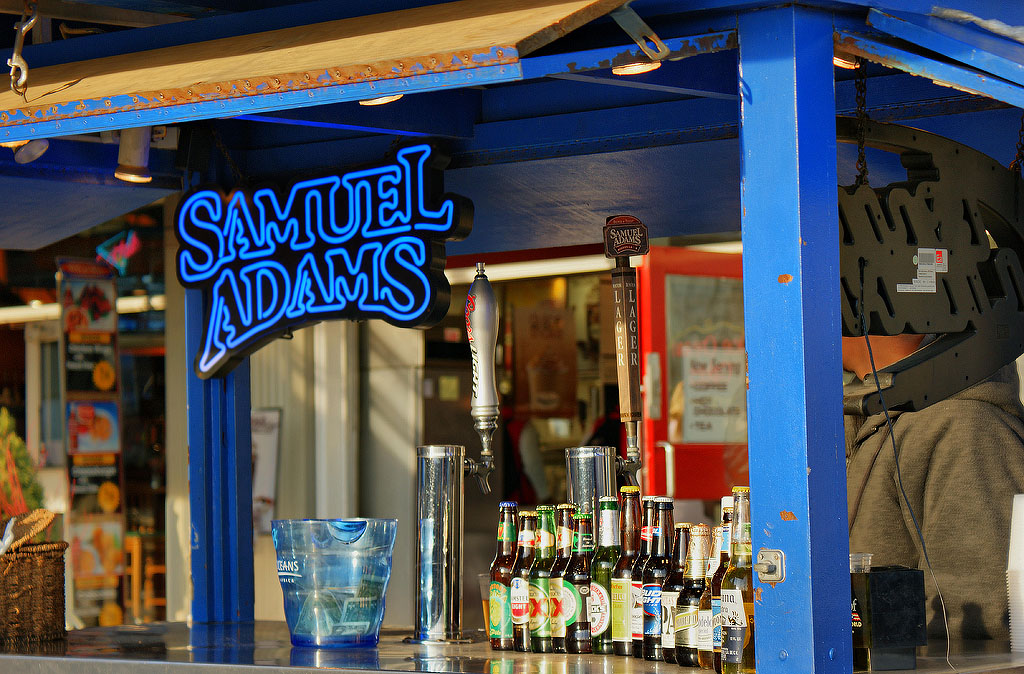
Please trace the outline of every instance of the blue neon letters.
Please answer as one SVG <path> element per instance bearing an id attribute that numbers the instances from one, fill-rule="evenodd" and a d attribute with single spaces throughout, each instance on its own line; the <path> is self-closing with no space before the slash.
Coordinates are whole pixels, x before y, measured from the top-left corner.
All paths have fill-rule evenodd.
<path id="1" fill-rule="evenodd" d="M 203 340 L 195 360 L 195 371 L 202 378 L 225 374 L 243 357 L 285 330 L 322 320 L 380 318 L 398 326 L 425 326 L 437 322 L 447 311 L 450 289 L 444 274 L 445 256 L 444 241 L 465 238 L 472 226 L 472 204 L 466 198 L 442 193 L 444 159 L 437 156 L 427 144 L 401 148 L 391 162 L 347 173 L 294 182 L 283 189 L 265 188 L 223 194 L 214 189 L 198 189 L 185 196 L 177 212 L 176 231 L 180 245 L 177 260 L 177 275 L 184 286 L 204 289 L 206 311 Z"/>

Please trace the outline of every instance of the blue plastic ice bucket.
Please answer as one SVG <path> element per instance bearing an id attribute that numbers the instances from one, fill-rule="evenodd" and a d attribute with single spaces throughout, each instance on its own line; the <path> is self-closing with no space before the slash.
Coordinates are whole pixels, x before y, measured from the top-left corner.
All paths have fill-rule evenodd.
<path id="1" fill-rule="evenodd" d="M 273 520 L 272 531 L 277 557 L 278 574 L 284 597 L 284 609 L 293 645 L 320 647 L 376 646 L 385 609 L 385 593 L 390 578 L 397 523 L 395 519 L 354 519 Z"/>

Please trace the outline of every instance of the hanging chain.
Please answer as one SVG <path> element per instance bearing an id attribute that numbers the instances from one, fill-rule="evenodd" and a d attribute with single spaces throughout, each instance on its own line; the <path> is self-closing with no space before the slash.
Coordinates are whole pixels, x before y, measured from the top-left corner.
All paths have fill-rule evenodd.
<path id="1" fill-rule="evenodd" d="M 38 8 L 36 2 L 29 0 L 24 0 L 24 8 L 20 21 L 14 25 L 16 36 L 12 56 L 8 59 L 7 63 L 10 68 L 11 89 L 27 102 L 28 76 L 28 65 L 22 54 L 25 37 L 38 19 Z"/>
<path id="2" fill-rule="evenodd" d="M 1024 169 L 1024 114 L 1022 114 L 1021 123 L 1016 150 L 1016 156 L 1009 166 L 1010 170 L 1015 172 L 1021 174 Z"/>
<path id="3" fill-rule="evenodd" d="M 868 185 L 868 169 L 865 150 L 865 140 L 869 118 L 867 114 L 866 105 L 866 62 L 858 56 L 855 80 L 857 127 L 856 131 L 857 147 L 857 158 L 856 165 L 858 173 L 855 182 L 855 186 Z"/>
<path id="4" fill-rule="evenodd" d="M 236 185 L 240 185 L 246 182 L 245 176 L 225 145 L 220 134 L 216 128 L 212 128 L 211 133 L 214 143 L 225 159 L 233 175 L 234 179 Z"/>

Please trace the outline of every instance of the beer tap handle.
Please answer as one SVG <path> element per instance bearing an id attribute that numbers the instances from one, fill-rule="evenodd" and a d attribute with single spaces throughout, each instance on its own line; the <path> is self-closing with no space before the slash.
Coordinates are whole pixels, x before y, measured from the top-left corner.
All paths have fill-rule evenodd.
<path id="1" fill-rule="evenodd" d="M 476 476 L 483 494 L 490 494 L 489 476 L 494 468 L 492 440 L 500 414 L 495 372 L 495 352 L 497 340 L 498 312 L 496 298 L 485 273 L 483 263 L 478 263 L 474 280 L 468 292 L 465 310 L 466 330 L 472 356 L 473 392 L 470 409 L 474 427 L 480 437 L 482 450 L 479 461 L 468 462 L 469 472 Z"/>

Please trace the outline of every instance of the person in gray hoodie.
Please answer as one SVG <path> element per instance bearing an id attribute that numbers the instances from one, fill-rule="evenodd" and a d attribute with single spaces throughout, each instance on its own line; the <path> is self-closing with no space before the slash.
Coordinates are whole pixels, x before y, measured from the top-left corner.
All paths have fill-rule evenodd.
<path id="1" fill-rule="evenodd" d="M 867 417 L 845 416 L 850 552 L 872 552 L 872 566 L 899 565 L 925 570 L 929 637 L 946 638 L 941 606 L 907 502 L 913 508 L 946 609 L 951 639 L 1009 639 L 1006 579 L 1009 528 L 1013 494 L 1024 493 L 1024 419 L 1015 364 L 1011 363 L 988 379 L 918 412 L 890 412 L 899 473 L 888 426 L 883 413 Z M 900 335 L 870 338 L 878 370 L 915 351 L 921 343 L 922 335 Z M 862 338 L 843 338 L 843 368 L 873 384 L 867 351 Z M 900 477 L 906 500 L 899 489 Z"/>

